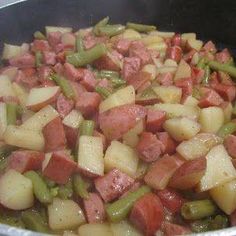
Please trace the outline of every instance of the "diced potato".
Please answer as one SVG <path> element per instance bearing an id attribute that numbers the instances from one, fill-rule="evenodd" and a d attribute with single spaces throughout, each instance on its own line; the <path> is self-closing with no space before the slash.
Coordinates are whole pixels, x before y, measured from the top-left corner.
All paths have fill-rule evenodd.
<path id="1" fill-rule="evenodd" d="M 4 43 L 3 53 L 2 54 L 2 58 L 7 60 L 13 57 L 15 57 L 21 55 L 22 51 L 22 50 L 21 46 L 13 45 Z"/>
<path id="2" fill-rule="evenodd" d="M 213 107 L 203 108 L 201 111 L 199 119 L 199 123 L 201 124 L 201 128 L 202 132 L 216 133 L 224 123 L 224 115 L 223 110 L 219 107 L 215 107 L 211 106 Z"/>
<path id="3" fill-rule="evenodd" d="M 138 161 L 139 161 L 138 157 L 135 151 L 130 147 L 117 141 L 112 141 L 110 146 L 108 147 L 106 151 L 104 160 L 105 162 L 105 170 L 108 171 L 114 168 L 116 168 L 127 174 L 131 176 L 135 176 L 138 165 Z"/>
<path id="4" fill-rule="evenodd" d="M 75 110 L 72 110 L 63 120 L 63 124 L 72 128 L 79 128 L 79 127 L 81 124 L 83 120 L 83 116 L 82 115 L 79 111 Z"/>
<path id="5" fill-rule="evenodd" d="M 191 39 L 193 38 L 187 40 L 187 44 L 191 49 L 195 49 L 196 51 L 200 51 L 201 47 L 202 49 L 203 42 L 201 40 Z"/>
<path id="6" fill-rule="evenodd" d="M 177 62 L 174 60 L 170 59 L 166 59 L 164 63 L 164 66 L 169 66 L 172 67 L 170 66 L 177 67 L 178 66 Z"/>
<path id="7" fill-rule="evenodd" d="M 144 124 L 143 120 L 140 120 L 136 125 L 134 128 L 130 129 L 127 133 L 123 135 L 123 143 L 129 145 L 129 146 L 134 148 L 137 144 L 139 140 L 139 136 L 138 135 L 142 133 L 144 129 Z"/>
<path id="8" fill-rule="evenodd" d="M 193 65 L 197 65 L 199 61 L 200 57 L 198 52 L 196 52 L 193 56 L 191 60 L 191 64 Z"/>
<path id="9" fill-rule="evenodd" d="M 140 159 L 138 163 L 137 171 L 136 172 L 134 178 L 137 179 L 143 178 L 144 176 L 147 172 L 149 165 L 145 162 Z"/>
<path id="10" fill-rule="evenodd" d="M 156 93 L 160 100 L 164 103 L 180 103 L 182 95 L 182 89 L 175 86 L 155 86 L 157 87 L 153 87 L 153 91 Z"/>
<path id="11" fill-rule="evenodd" d="M 197 105 L 199 101 L 195 98 L 190 95 L 191 96 L 188 96 L 185 100 L 183 104 L 189 106 L 197 106 Z"/>
<path id="12" fill-rule="evenodd" d="M 21 106 L 24 108 L 26 105 L 27 100 L 28 96 L 28 94 L 25 89 L 26 88 L 24 88 L 18 84 L 14 82 L 12 83 L 12 87 L 19 101 Z"/>
<path id="13" fill-rule="evenodd" d="M 155 104 L 153 107 L 154 110 L 161 110 L 166 112 L 169 118 L 170 117 L 181 117 L 183 116 L 188 117 L 193 119 L 197 119 L 199 117 L 200 109 L 197 107 L 190 106 L 179 104 L 167 104 L 169 103 L 164 104 L 158 103 L 160 104 Z"/>
<path id="14" fill-rule="evenodd" d="M 187 62 L 186 62 L 182 59 L 179 64 L 177 68 L 177 70 L 175 74 L 174 81 L 184 78 L 192 77 L 191 76 L 191 68 Z"/>
<path id="15" fill-rule="evenodd" d="M 199 132 L 201 127 L 200 126 L 197 122 L 191 119 L 184 117 L 180 118 L 173 118 L 166 121 L 165 122 L 163 126 L 166 131 L 177 141 L 180 141 L 187 140 L 193 137 Z"/>
<path id="16" fill-rule="evenodd" d="M 148 35 L 143 37 L 142 37 L 141 41 L 147 46 L 151 44 L 156 43 L 163 42 L 163 38 L 157 35 Z"/>
<path id="17" fill-rule="evenodd" d="M 63 236 L 77 236 L 79 235 L 73 232 L 74 231 L 67 230 L 65 232 L 64 230 Z"/>
<path id="18" fill-rule="evenodd" d="M 181 35 L 181 39 L 185 41 L 192 39 L 190 40 L 195 39 L 196 39 L 196 33 L 184 33 Z"/>
<path id="19" fill-rule="evenodd" d="M 126 29 L 123 33 L 123 38 L 125 39 L 136 40 L 141 39 L 141 34 L 138 32 L 132 29 Z"/>
<path id="20" fill-rule="evenodd" d="M 191 160 L 199 158 L 206 155 L 210 150 L 210 149 L 219 144 L 223 143 L 223 139 L 214 134 L 210 133 L 202 133 L 198 134 L 191 139 L 182 142 L 177 146 L 176 151 L 183 157 L 187 160 Z"/>
<path id="21" fill-rule="evenodd" d="M 177 68 L 176 66 L 161 66 L 163 67 L 159 67 L 157 70 L 157 74 L 163 74 L 170 73 L 174 74 L 176 72 Z"/>
<path id="22" fill-rule="evenodd" d="M 223 210 L 226 214 L 230 215 L 236 208 L 236 180 L 233 180 L 217 187 L 211 189 L 210 191 L 210 195 L 222 211 Z"/>
<path id="23" fill-rule="evenodd" d="M 93 174 L 101 176 L 104 175 L 104 166 L 103 151 L 103 147 L 102 138 L 100 137 L 87 136 L 83 135 L 84 136 L 80 136 L 79 140 L 78 155 L 78 163 L 79 167 Z"/>
<path id="24" fill-rule="evenodd" d="M 142 236 L 142 234 L 127 221 L 125 220 L 126 221 L 122 221 L 118 223 L 112 223 L 111 225 L 111 229 L 113 233 L 113 236 Z"/>
<path id="25" fill-rule="evenodd" d="M 0 140 L 4 139 L 3 138 L 4 133 L 7 127 L 7 119 L 6 104 L 1 102 L 0 103 Z"/>
<path id="26" fill-rule="evenodd" d="M 231 157 L 228 154 L 223 145 L 218 145 L 214 147 L 213 147 L 210 151 L 206 156 L 207 165 L 206 170 L 206 171 L 199 184 L 199 190 L 201 191 L 205 191 L 213 188 L 223 184 L 232 180 L 236 178 L 236 171 L 231 161 Z"/>
<path id="27" fill-rule="evenodd" d="M 163 40 L 162 42 L 158 42 L 150 44 L 147 46 L 148 49 L 160 51 L 166 51 L 167 47 L 167 45 Z"/>
<path id="28" fill-rule="evenodd" d="M 46 35 L 48 35 L 50 33 L 59 31 L 60 32 L 63 34 L 64 33 L 68 33 L 72 32 L 72 28 L 70 27 L 63 27 L 51 26 L 47 26 L 45 27 Z"/>
<path id="29" fill-rule="evenodd" d="M 224 122 L 227 123 L 231 121 L 233 109 L 232 103 L 229 102 L 223 109 L 224 115 Z"/>
<path id="30" fill-rule="evenodd" d="M 175 34 L 175 32 L 170 32 L 156 31 L 152 31 L 148 34 L 152 35 L 156 35 L 159 36 L 163 38 L 170 38 L 174 36 Z"/>
<path id="31" fill-rule="evenodd" d="M 26 129 L 34 130 L 39 131 L 41 131 L 43 127 L 51 121 L 58 116 L 59 116 L 58 112 L 50 105 L 47 105 L 36 113 L 30 118 L 23 123 L 20 127 Z"/>
<path id="32" fill-rule="evenodd" d="M 135 91 L 133 87 L 134 86 L 127 86 L 127 87 L 120 89 L 111 95 L 106 99 L 100 103 L 99 110 L 100 113 L 115 107 L 127 104 L 131 104 L 135 103 Z"/>
<path id="33" fill-rule="evenodd" d="M 91 224 L 85 224 L 79 227 L 78 232 L 79 236 L 113 236 L 113 234 L 109 225 L 110 224 L 102 223 L 95 223 Z"/>
<path id="34" fill-rule="evenodd" d="M 30 110 L 26 109 L 23 113 L 21 118 L 23 123 L 30 118 L 36 113 Z"/>
<path id="35" fill-rule="evenodd" d="M 12 169 L 8 169 L 0 178 L 0 203 L 7 208 L 14 210 L 21 210 L 26 209 L 33 206 L 34 202 L 33 190 L 33 186 L 31 181 L 23 175 L 16 171 Z"/>
<path id="36" fill-rule="evenodd" d="M 8 96 L 15 97 L 16 95 L 13 89 L 12 84 L 9 78 L 5 75 L 0 75 L 0 97 L 4 96 Z"/>
<path id="37" fill-rule="evenodd" d="M 1 71 L 1 75 L 3 75 L 7 76 L 10 80 L 11 81 L 13 81 L 15 78 L 18 72 L 18 68 L 14 66 L 10 66 L 5 68 Z"/>
<path id="38" fill-rule="evenodd" d="M 10 125 L 8 126 L 7 126 L 6 130 L 3 136 L 4 140 L 6 143 L 7 144 L 15 146 L 22 148 L 34 150 L 41 151 L 44 149 L 44 138 L 41 132 L 41 131 L 26 129 L 16 126 Z"/>
<path id="39" fill-rule="evenodd" d="M 151 74 L 151 80 L 154 80 L 156 78 L 157 74 L 157 69 L 155 65 L 152 64 L 149 64 L 145 65 L 142 69 L 142 71 L 147 72 L 150 74 Z"/>
<path id="40" fill-rule="evenodd" d="M 85 222 L 85 218 L 83 212 L 77 203 L 72 200 L 63 200 L 58 198 L 54 198 L 52 203 L 48 207 L 48 213 L 49 225 L 52 230 L 62 230 L 69 229 L 77 227 Z"/>

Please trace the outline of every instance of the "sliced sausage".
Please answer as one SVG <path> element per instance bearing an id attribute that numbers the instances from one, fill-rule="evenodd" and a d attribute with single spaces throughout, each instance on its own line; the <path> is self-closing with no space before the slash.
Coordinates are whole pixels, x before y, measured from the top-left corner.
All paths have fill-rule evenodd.
<path id="1" fill-rule="evenodd" d="M 229 53 L 228 49 L 223 49 L 225 50 L 220 51 L 222 52 L 216 53 L 215 58 L 218 62 L 222 63 L 226 63 L 229 62 L 230 58 L 231 59 L 230 51 Z"/>
<path id="2" fill-rule="evenodd" d="M 177 143 L 168 133 L 169 132 L 159 132 L 156 134 L 158 139 L 159 139 L 163 146 L 163 153 L 171 155 L 175 153 L 176 152 L 176 148 L 178 144 Z"/>
<path id="3" fill-rule="evenodd" d="M 236 95 L 236 89 L 234 85 L 230 85 L 220 84 L 221 83 L 213 85 L 212 86 L 212 87 L 224 100 L 232 102 L 235 99 Z"/>
<path id="4" fill-rule="evenodd" d="M 146 126 L 147 131 L 149 131 L 153 133 L 155 133 L 161 130 L 162 130 L 162 126 L 164 123 L 166 119 L 166 112 L 162 111 L 160 111 L 148 109 L 147 115 Z"/>
<path id="5" fill-rule="evenodd" d="M 71 111 L 74 107 L 74 101 L 65 97 L 63 94 L 60 94 L 57 99 L 56 106 L 56 108 L 61 117 L 63 118 L 71 112 Z"/>
<path id="6" fill-rule="evenodd" d="M 138 90 L 148 82 L 151 80 L 151 74 L 147 72 L 141 71 L 140 71 L 136 74 L 134 74 L 129 77 L 128 78 L 128 84 L 133 86 L 136 91 Z"/>
<path id="7" fill-rule="evenodd" d="M 159 74 L 156 79 L 157 81 L 158 82 L 162 85 L 166 86 L 173 85 L 173 74 L 169 72 L 161 74 Z"/>
<path id="8" fill-rule="evenodd" d="M 49 65 L 55 65 L 57 61 L 56 60 L 56 56 L 55 52 L 44 51 L 42 54 L 43 56 L 43 60 L 44 64 Z"/>
<path id="9" fill-rule="evenodd" d="M 166 54 L 166 58 L 171 59 L 177 62 L 179 62 L 181 60 L 182 56 L 182 49 L 178 46 L 171 46 L 173 47 L 169 47 L 167 50 Z"/>
<path id="10" fill-rule="evenodd" d="M 229 135 L 225 138 L 224 143 L 224 145 L 227 151 L 232 158 L 236 158 L 236 136 L 234 135 Z"/>
<path id="11" fill-rule="evenodd" d="M 35 58 L 32 54 L 28 53 L 24 53 L 24 54 L 14 57 L 10 59 L 9 58 L 9 63 L 12 67 L 13 66 L 20 68 L 24 68 L 35 67 Z"/>
<path id="12" fill-rule="evenodd" d="M 48 41 L 44 40 L 35 39 L 32 44 L 31 47 L 31 51 L 35 52 L 39 51 L 43 52 L 44 51 L 49 51 L 50 49 L 50 47 Z"/>
<path id="13" fill-rule="evenodd" d="M 187 227 L 180 225 L 168 222 L 169 221 L 165 221 L 163 225 L 163 229 L 165 236 L 174 236 L 181 235 L 190 234 L 192 233 L 190 229 Z"/>
<path id="14" fill-rule="evenodd" d="M 115 49 L 120 53 L 125 56 L 128 54 L 130 45 L 131 45 L 131 41 L 128 39 L 127 39 L 122 38 L 118 40 L 115 45 Z"/>
<path id="15" fill-rule="evenodd" d="M 123 79 L 128 80 L 129 77 L 136 74 L 141 68 L 141 59 L 138 57 L 127 57 L 125 58 L 124 58 L 122 71 L 122 75 Z"/>

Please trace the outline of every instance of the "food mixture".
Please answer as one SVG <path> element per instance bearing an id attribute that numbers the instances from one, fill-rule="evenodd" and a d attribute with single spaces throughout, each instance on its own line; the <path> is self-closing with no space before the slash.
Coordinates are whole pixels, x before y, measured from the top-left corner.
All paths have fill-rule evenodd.
<path id="1" fill-rule="evenodd" d="M 236 225 L 236 123 L 235 88 L 236 69 L 233 58 L 228 49 L 218 50 L 212 41 L 204 42 L 197 39 L 195 33 L 179 33 L 158 31 L 155 26 L 132 23 L 122 24 L 109 24 L 109 17 L 105 17 L 93 27 L 76 31 L 71 28 L 46 26 L 45 34 L 39 31 L 35 32 L 31 43 L 24 43 L 20 46 L 8 44 L 4 44 L 0 73 L 0 223 L 44 233 L 68 236 L 142 236 L 173 236 L 222 229 Z"/>

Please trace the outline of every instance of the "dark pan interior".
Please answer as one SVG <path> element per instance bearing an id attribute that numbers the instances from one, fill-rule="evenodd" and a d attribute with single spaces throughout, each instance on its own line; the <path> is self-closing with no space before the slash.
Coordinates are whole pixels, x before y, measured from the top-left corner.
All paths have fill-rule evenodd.
<path id="1" fill-rule="evenodd" d="M 124 23 L 127 21 L 134 21 L 157 25 L 159 30 L 165 30 L 181 32 L 196 32 L 199 38 L 204 40 L 213 39 L 220 47 L 229 46 L 236 56 L 236 0 L 142 0 L 29 0 L 0 9 L 0 51 L 4 42 L 14 43 L 18 43 L 31 40 L 33 32 L 37 30 L 43 30 L 45 25 L 71 26 L 76 29 L 89 26 L 93 24 L 103 17 L 109 15 L 114 23 L 120 22 Z"/>

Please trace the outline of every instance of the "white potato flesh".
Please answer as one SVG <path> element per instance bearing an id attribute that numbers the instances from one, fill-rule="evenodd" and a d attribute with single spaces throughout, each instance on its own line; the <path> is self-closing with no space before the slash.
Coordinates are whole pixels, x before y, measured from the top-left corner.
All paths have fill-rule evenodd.
<path id="1" fill-rule="evenodd" d="M 21 118 L 23 123 L 30 118 L 36 113 L 30 110 L 26 109 L 23 113 Z"/>
<path id="2" fill-rule="evenodd" d="M 14 80 L 18 72 L 18 68 L 14 66 L 8 66 L 10 67 L 6 67 L 1 73 L 1 75 L 5 75 L 12 81 Z"/>
<path id="3" fill-rule="evenodd" d="M 128 104 L 134 104 L 135 102 L 135 91 L 133 87 L 134 86 L 127 86 L 127 87 L 120 89 L 101 102 L 99 106 L 99 112 L 101 113 L 112 108 L 123 105 Z"/>
<path id="4" fill-rule="evenodd" d="M 113 236 L 112 230 L 111 229 L 109 225 L 110 224 L 102 223 L 94 223 L 92 224 L 85 224 L 79 227 L 78 232 L 79 236 Z"/>
<path id="5" fill-rule="evenodd" d="M 77 129 L 81 124 L 84 119 L 83 118 L 82 114 L 78 111 L 73 109 L 63 120 L 63 124 L 69 127 Z"/>
<path id="6" fill-rule="evenodd" d="M 236 171 L 231 161 L 231 157 L 228 154 L 223 145 L 218 145 L 214 147 L 210 150 L 210 151 L 206 156 L 206 158 L 207 164 L 205 173 L 201 180 L 199 184 L 199 188 L 197 188 L 201 191 L 205 191 L 213 188 L 230 181 L 236 178 Z"/>
<path id="7" fill-rule="evenodd" d="M 166 112 L 169 118 L 170 117 L 187 117 L 192 119 L 196 119 L 198 118 L 200 113 L 200 109 L 197 107 L 190 106 L 179 104 L 171 104 L 167 103 L 163 104 L 159 103 L 160 104 L 155 104 L 153 107 L 154 110 L 161 110 Z"/>
<path id="8" fill-rule="evenodd" d="M 196 51 L 200 51 L 201 47 L 202 49 L 203 43 L 201 40 L 191 39 L 193 38 L 187 40 L 187 42 L 188 46 L 192 49 L 195 49 Z"/>
<path id="9" fill-rule="evenodd" d="M 78 234 L 77 234 L 72 231 L 67 230 L 63 232 L 63 236 L 78 236 Z"/>
<path id="10" fill-rule="evenodd" d="M 191 96 L 188 96 L 185 100 L 183 104 L 185 105 L 192 106 L 197 106 L 199 101 L 195 98 Z"/>
<path id="11" fill-rule="evenodd" d="M 174 36 L 176 34 L 174 32 L 170 32 L 158 31 L 152 31 L 148 34 L 152 35 L 156 35 L 163 38 L 170 38 Z"/>
<path id="12" fill-rule="evenodd" d="M 226 183 L 222 185 L 220 185 L 210 190 L 210 195 L 215 202 L 219 207 L 222 210 L 227 214 L 230 215 L 236 208 L 236 180 L 232 180 L 232 181 Z"/>
<path id="13" fill-rule="evenodd" d="M 150 44 L 147 46 L 147 49 L 152 50 L 156 50 L 160 52 L 165 52 L 167 48 L 167 44 L 163 41 L 159 42 L 158 42 Z"/>
<path id="14" fill-rule="evenodd" d="M 187 62 L 186 62 L 182 59 L 179 64 L 177 68 L 177 70 L 174 77 L 174 81 L 185 78 L 187 78 L 191 77 L 191 68 Z"/>
<path id="15" fill-rule="evenodd" d="M 136 125 L 134 128 L 130 129 L 127 133 L 123 135 L 123 143 L 127 145 L 128 145 L 133 148 L 138 144 L 139 138 L 139 134 L 141 134 L 143 132 L 144 128 L 144 121 L 142 120 L 140 120 Z"/>
<path id="16" fill-rule="evenodd" d="M 146 72 L 150 74 L 151 76 L 151 80 L 154 80 L 156 78 L 157 74 L 157 69 L 155 65 L 151 64 L 149 64 L 145 65 L 142 69 L 143 72 Z"/>
<path id="17" fill-rule="evenodd" d="M 156 86 L 158 87 L 153 87 L 153 91 L 157 94 L 158 98 L 164 103 L 180 103 L 182 95 L 182 89 L 175 86 Z"/>
<path id="18" fill-rule="evenodd" d="M 189 40 L 192 39 L 190 40 L 196 39 L 196 33 L 184 33 L 181 35 L 181 39 L 185 41 L 188 40 Z"/>
<path id="19" fill-rule="evenodd" d="M 151 44 L 156 43 L 162 42 L 164 41 L 162 37 L 155 35 L 146 35 L 139 40 L 141 41 L 147 46 Z"/>
<path id="20" fill-rule="evenodd" d="M 58 112 L 50 105 L 48 105 L 46 106 L 37 112 L 31 117 L 23 123 L 20 127 L 25 128 L 23 129 L 28 129 L 32 130 L 41 131 L 44 126 L 54 119 L 59 116 Z"/>
<path id="21" fill-rule="evenodd" d="M 126 221 L 122 221 L 118 223 L 112 223 L 111 225 L 111 229 L 113 233 L 113 236 L 142 236 L 142 233 L 141 233 L 127 221 L 125 220 Z"/>
<path id="22" fill-rule="evenodd" d="M 58 198 L 54 198 L 52 204 L 48 205 L 48 213 L 49 225 L 52 230 L 63 230 L 75 228 L 77 227 L 85 222 L 85 218 L 83 212 L 77 203 L 72 200 L 63 200 Z"/>
<path id="23" fill-rule="evenodd" d="M 78 163 L 79 167 L 93 174 L 99 175 L 100 176 L 104 175 L 104 168 L 103 149 L 102 137 L 97 137 L 82 135 L 84 136 L 80 136 L 79 140 L 78 155 Z"/>
<path id="24" fill-rule="evenodd" d="M 191 64 L 193 65 L 197 65 L 199 61 L 200 57 L 199 53 L 197 51 L 193 56 L 191 60 Z"/>
<path id="25" fill-rule="evenodd" d="M 70 27 L 63 27 L 51 26 L 47 26 L 45 27 L 46 35 L 48 35 L 50 33 L 54 32 L 58 32 L 56 31 L 63 33 L 61 34 L 65 33 L 69 33 L 72 32 L 72 28 Z"/>
<path id="26" fill-rule="evenodd" d="M 0 97 L 5 96 L 17 97 L 16 96 L 14 89 L 13 90 L 12 84 L 9 78 L 5 75 L 0 75 Z"/>
<path id="27" fill-rule="evenodd" d="M 28 93 L 25 89 L 25 88 L 14 82 L 12 83 L 12 87 L 19 101 L 21 106 L 24 108 L 26 105 L 27 100 L 28 96 Z"/>
<path id="28" fill-rule="evenodd" d="M 222 108 L 218 107 L 215 107 L 211 106 L 213 107 L 203 108 L 201 111 L 199 119 L 199 123 L 201 124 L 201 131 L 203 132 L 216 133 L 224 123 L 224 114 Z"/>
<path id="29" fill-rule="evenodd" d="M 31 181 L 23 175 L 16 171 L 12 169 L 8 169 L 0 178 L 0 203 L 7 208 L 14 210 L 23 210 L 32 207 L 34 203 L 33 186 Z"/>
<path id="30" fill-rule="evenodd" d="M 137 40 L 141 39 L 141 34 L 138 32 L 132 29 L 126 29 L 123 33 L 122 35 L 124 39 Z"/>
<path id="31" fill-rule="evenodd" d="M 54 100 L 55 100 L 57 95 L 59 95 L 60 89 L 60 87 L 58 86 L 50 86 L 48 87 L 32 88 L 29 93 L 27 100 L 26 105 L 29 109 L 36 110 L 38 110 L 43 107 L 47 105 Z"/>
<path id="32" fill-rule="evenodd" d="M 21 46 L 8 44 L 4 43 L 2 58 L 7 60 L 13 58 L 11 57 L 15 57 L 18 56 L 22 54 L 22 50 Z"/>
<path id="33" fill-rule="evenodd" d="M 41 132 L 36 130 L 25 129 L 18 126 L 8 125 L 5 132 L 3 138 L 6 144 L 12 145 L 15 146 L 22 148 L 34 150 L 38 151 L 42 151 L 44 148 L 44 138 Z"/>
<path id="34" fill-rule="evenodd" d="M 181 142 L 177 147 L 176 150 L 179 154 L 187 160 L 192 160 L 206 155 L 210 150 L 210 149 L 219 144 L 223 143 L 223 139 L 214 134 L 210 133 L 202 133 L 198 134 L 192 138 L 186 141 Z"/>
<path id="35" fill-rule="evenodd" d="M 157 69 L 157 74 L 163 74 L 170 73 L 174 74 L 176 72 L 177 68 L 178 67 L 172 66 L 162 66 Z"/>
<path id="36" fill-rule="evenodd" d="M 135 176 L 138 165 L 139 159 L 135 150 L 130 147 L 127 145 L 123 144 L 118 141 L 112 141 L 109 147 L 107 148 L 104 159 L 105 163 L 105 170 L 108 171 L 114 168 L 116 168 L 129 175 L 132 177 Z"/>
<path id="37" fill-rule="evenodd" d="M 172 66 L 177 67 L 178 65 L 176 61 L 171 59 L 166 59 L 164 63 L 164 66 Z"/>
<path id="38" fill-rule="evenodd" d="M 0 140 L 4 139 L 3 138 L 4 133 L 7 127 L 7 117 L 6 104 L 1 102 L 0 103 Z"/>
<path id="39" fill-rule="evenodd" d="M 191 119 L 184 117 L 180 118 L 173 118 L 166 121 L 165 122 L 163 126 L 166 131 L 177 141 L 180 141 L 187 140 L 193 137 L 199 132 L 201 128 L 199 124 L 195 121 Z"/>

